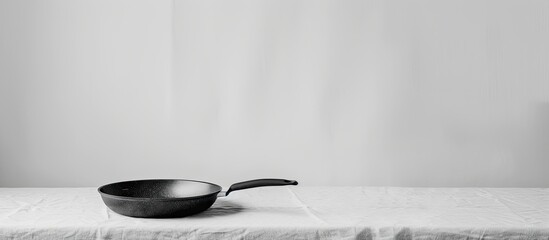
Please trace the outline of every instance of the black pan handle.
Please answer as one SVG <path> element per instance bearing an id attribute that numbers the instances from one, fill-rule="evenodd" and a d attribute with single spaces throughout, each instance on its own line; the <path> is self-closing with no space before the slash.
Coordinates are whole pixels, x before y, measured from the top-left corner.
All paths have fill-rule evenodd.
<path id="1" fill-rule="evenodd" d="M 294 185 L 298 185 L 298 182 L 294 180 L 276 179 L 255 179 L 257 180 L 252 180 L 236 183 L 231 185 L 228 190 L 227 190 L 225 195 L 228 196 L 230 192 L 240 190 L 251 188 L 261 187 L 266 186 L 273 186 Z"/>

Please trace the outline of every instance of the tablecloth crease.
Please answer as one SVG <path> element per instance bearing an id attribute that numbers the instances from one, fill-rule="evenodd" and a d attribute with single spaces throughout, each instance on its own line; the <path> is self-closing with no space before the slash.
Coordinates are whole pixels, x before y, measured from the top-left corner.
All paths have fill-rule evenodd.
<path id="1" fill-rule="evenodd" d="M 324 224 L 329 224 L 324 220 L 322 219 L 313 212 L 315 211 L 308 206 L 303 203 L 299 198 L 292 190 L 291 188 L 287 188 L 288 191 L 291 195 L 306 213 L 312 218 L 318 221 L 319 223 Z"/>

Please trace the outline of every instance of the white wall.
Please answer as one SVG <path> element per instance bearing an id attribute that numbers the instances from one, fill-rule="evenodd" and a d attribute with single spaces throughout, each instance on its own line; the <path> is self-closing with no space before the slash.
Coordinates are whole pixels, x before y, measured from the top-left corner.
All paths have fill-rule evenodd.
<path id="1" fill-rule="evenodd" d="M 304 185 L 487 186 L 516 186 L 547 187 L 549 180 L 549 71 L 549 1 L 486 0 L 474 1 L 439 0 L 319 1 L 306 0 L 164 1 L 153 0 L 81 1 L 59 0 L 3 0 L 0 7 L 0 186 L 95 186 L 111 181 L 142 178 L 183 178 L 207 180 L 226 185 L 236 181 L 260 177 L 284 177 L 298 179 Z"/>

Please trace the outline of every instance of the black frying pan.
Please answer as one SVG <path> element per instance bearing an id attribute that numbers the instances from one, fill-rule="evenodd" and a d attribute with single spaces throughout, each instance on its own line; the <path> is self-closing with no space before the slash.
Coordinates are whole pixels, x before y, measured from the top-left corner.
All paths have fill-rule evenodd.
<path id="1" fill-rule="evenodd" d="M 212 183 L 192 180 L 157 179 L 153 180 L 138 180 L 112 183 L 99 187 L 98 190 L 106 206 L 115 212 L 126 216 L 148 218 L 164 218 L 183 217 L 199 213 L 205 211 L 216 201 L 217 197 L 221 197 L 228 196 L 230 192 L 245 189 L 266 186 L 297 185 L 298 181 L 279 179 L 259 179 L 236 183 L 232 185 L 226 192 L 222 192 L 222 188 L 218 185 Z"/>

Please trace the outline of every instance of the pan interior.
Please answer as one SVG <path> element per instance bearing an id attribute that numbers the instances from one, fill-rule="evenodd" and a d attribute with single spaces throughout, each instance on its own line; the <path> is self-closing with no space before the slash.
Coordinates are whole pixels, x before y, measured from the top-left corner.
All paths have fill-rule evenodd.
<path id="1" fill-rule="evenodd" d="M 175 198 L 184 198 L 201 196 L 205 195 L 214 194 L 221 191 L 221 187 L 210 183 L 186 180 L 140 180 L 136 181 L 132 181 L 115 183 L 104 186 L 100 188 L 101 192 L 111 195 L 123 197 L 144 198 L 154 198 L 158 199 Z"/>

